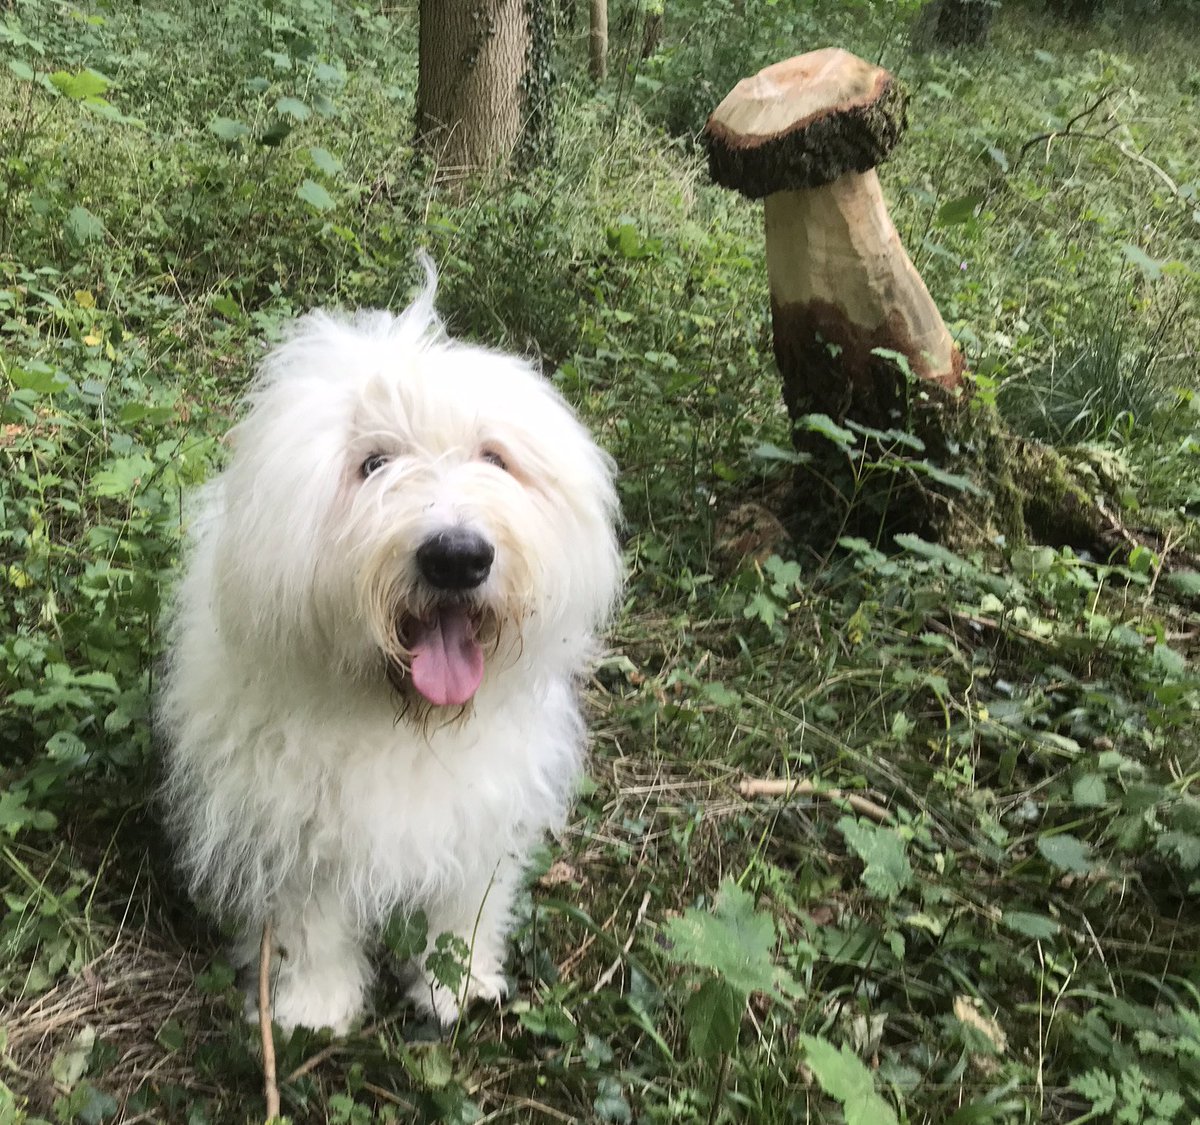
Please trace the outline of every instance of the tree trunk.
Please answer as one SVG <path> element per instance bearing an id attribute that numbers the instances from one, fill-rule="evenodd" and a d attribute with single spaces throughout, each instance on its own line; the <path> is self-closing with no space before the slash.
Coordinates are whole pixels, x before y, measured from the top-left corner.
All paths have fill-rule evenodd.
<path id="1" fill-rule="evenodd" d="M 920 11 L 914 24 L 912 39 L 913 48 L 918 51 L 969 46 L 983 46 L 986 42 L 994 14 L 999 4 L 999 0 L 931 0 Z"/>
<path id="2" fill-rule="evenodd" d="M 1050 13 L 1064 20 L 1080 23 L 1088 23 L 1095 20 L 1103 7 L 1103 0 L 1047 0 L 1046 7 Z"/>
<path id="3" fill-rule="evenodd" d="M 641 56 L 644 60 L 651 57 L 657 50 L 661 41 L 664 27 L 665 4 L 656 10 L 648 7 L 644 20 Z"/>
<path id="4" fill-rule="evenodd" d="M 520 143 L 527 110 L 526 85 L 533 45 L 528 0 L 419 0 L 419 63 L 416 122 L 418 143 L 433 155 L 443 175 L 452 180 L 507 163 Z"/>
<path id="5" fill-rule="evenodd" d="M 608 29 L 608 0 L 590 0 L 590 62 L 589 71 L 592 78 L 597 81 L 602 81 L 607 75 Z"/>

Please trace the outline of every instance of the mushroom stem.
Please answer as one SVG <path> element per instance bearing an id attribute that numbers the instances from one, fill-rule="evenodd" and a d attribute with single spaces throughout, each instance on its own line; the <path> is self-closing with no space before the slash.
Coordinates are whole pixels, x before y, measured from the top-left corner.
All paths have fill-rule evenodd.
<path id="1" fill-rule="evenodd" d="M 834 304 L 851 323 L 867 333 L 889 324 L 916 375 L 953 387 L 960 381 L 952 358 L 954 343 L 926 287 L 904 249 L 890 217 L 875 170 L 859 174 L 850 173 L 822 188 L 776 193 L 765 199 L 765 217 L 767 260 L 772 297 L 779 305 L 804 304 L 817 300 Z"/>
<path id="2" fill-rule="evenodd" d="M 890 414 L 899 404 L 898 375 L 893 362 L 872 353 L 882 348 L 905 356 L 914 375 L 950 391 L 961 383 L 962 359 L 929 293 L 905 251 L 887 209 L 877 175 L 873 169 L 863 173 L 849 173 L 822 187 L 772 193 L 765 200 L 766 249 L 772 304 L 775 352 L 784 383 L 785 400 L 793 418 L 812 411 L 841 417 L 849 410 L 863 422 L 891 424 Z"/>

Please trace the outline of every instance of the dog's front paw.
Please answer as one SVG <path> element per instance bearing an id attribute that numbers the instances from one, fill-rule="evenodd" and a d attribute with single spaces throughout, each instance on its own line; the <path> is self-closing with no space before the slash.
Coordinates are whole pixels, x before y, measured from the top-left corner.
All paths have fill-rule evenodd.
<path id="1" fill-rule="evenodd" d="M 363 1009 L 364 987 L 361 979 L 345 974 L 310 974 L 303 976 L 286 972 L 280 974 L 273 990 L 271 1013 L 273 1021 L 287 1034 L 298 1026 L 316 1030 L 328 1028 L 337 1036 L 345 1035 Z M 257 992 L 252 990 L 246 997 L 246 1018 L 252 1022 L 258 1019 Z"/>
<path id="2" fill-rule="evenodd" d="M 460 999 L 467 1005 L 478 999 L 498 1006 L 507 998 L 509 990 L 507 980 L 503 972 L 498 969 L 493 972 L 471 973 L 463 996 L 436 982 L 420 977 L 408 988 L 407 993 L 409 998 L 419 1010 L 435 1018 L 443 1028 L 450 1027 L 457 1022 L 461 1013 Z"/>

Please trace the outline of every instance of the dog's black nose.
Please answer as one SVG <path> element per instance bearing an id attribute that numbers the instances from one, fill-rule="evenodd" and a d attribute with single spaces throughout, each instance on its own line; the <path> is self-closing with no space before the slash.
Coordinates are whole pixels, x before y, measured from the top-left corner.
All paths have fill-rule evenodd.
<path id="1" fill-rule="evenodd" d="M 426 540 L 417 550 L 416 555 L 419 568 L 424 578 L 434 587 L 445 590 L 467 590 L 480 586 L 488 576 L 495 554 L 493 546 L 477 532 L 459 527 L 440 532 Z"/>

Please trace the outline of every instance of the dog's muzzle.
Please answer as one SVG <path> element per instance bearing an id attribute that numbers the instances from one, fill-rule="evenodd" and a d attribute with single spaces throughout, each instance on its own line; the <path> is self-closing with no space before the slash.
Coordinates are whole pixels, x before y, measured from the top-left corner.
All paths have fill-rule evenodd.
<path id="1" fill-rule="evenodd" d="M 406 677 L 417 693 L 434 706 L 462 707 L 468 703 L 480 686 L 484 672 L 484 654 L 478 634 L 486 612 L 475 592 L 487 581 L 495 558 L 495 547 L 479 533 L 464 527 L 448 527 L 430 536 L 415 551 L 416 567 L 425 585 L 434 593 L 419 612 L 405 613 L 397 623 L 398 639 L 408 654 L 406 665 L 389 667 L 389 678 L 402 686 Z"/>
<path id="2" fill-rule="evenodd" d="M 495 553 L 493 546 L 479 533 L 463 527 L 454 527 L 437 533 L 424 541 L 415 553 L 421 576 L 434 588 L 444 591 L 465 591 L 477 588 L 488 578 Z"/>

